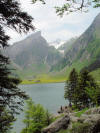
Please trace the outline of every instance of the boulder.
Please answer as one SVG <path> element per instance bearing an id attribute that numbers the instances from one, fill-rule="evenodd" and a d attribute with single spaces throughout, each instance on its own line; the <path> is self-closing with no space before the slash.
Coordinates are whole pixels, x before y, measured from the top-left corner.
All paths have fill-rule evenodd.
<path id="1" fill-rule="evenodd" d="M 91 124 L 97 122 L 99 119 L 100 121 L 100 114 L 91 114 L 93 115 L 88 115 L 87 119 L 84 120 L 84 123 L 90 123 Z"/>
<path id="2" fill-rule="evenodd" d="M 72 115 L 70 117 L 70 121 L 73 122 L 78 122 L 79 120 L 79 118 Z"/>
<path id="3" fill-rule="evenodd" d="M 58 109 L 58 114 L 65 113 L 71 113 L 72 111 L 73 110 L 69 107 L 65 106 L 61 106 L 59 110 Z"/>
<path id="4" fill-rule="evenodd" d="M 42 133 L 53 133 L 57 132 L 62 129 L 67 129 L 68 126 L 70 122 L 70 117 L 67 115 L 65 115 L 61 118 L 60 118 L 54 122 L 46 128 L 45 127 L 42 131 Z"/>
<path id="5" fill-rule="evenodd" d="M 100 107 L 94 107 L 96 108 L 92 108 L 86 111 L 85 114 L 88 114 L 86 115 L 91 114 L 100 114 Z"/>
<path id="6" fill-rule="evenodd" d="M 73 125 L 73 123 L 77 123 L 78 122 L 82 124 L 89 124 L 89 127 L 86 127 L 90 129 L 85 133 L 100 133 L 100 107 L 96 108 L 97 107 L 93 108 L 92 108 L 87 111 L 79 117 L 77 117 L 75 112 L 71 113 L 71 112 L 64 113 L 65 115 L 61 118 L 58 119 L 46 128 L 45 127 L 42 131 L 42 133 L 55 133 L 61 130 L 62 129 L 68 129 L 68 130 L 72 129 Z M 64 108 L 61 108 L 62 111 Z"/>

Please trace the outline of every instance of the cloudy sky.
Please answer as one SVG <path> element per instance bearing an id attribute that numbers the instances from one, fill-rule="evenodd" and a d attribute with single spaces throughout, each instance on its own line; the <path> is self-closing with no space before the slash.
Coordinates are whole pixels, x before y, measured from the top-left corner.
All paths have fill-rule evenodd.
<path id="1" fill-rule="evenodd" d="M 80 13 L 82 12 L 74 13 L 69 15 L 65 15 L 63 16 L 65 17 L 61 18 L 55 13 L 55 11 L 54 7 L 57 6 L 62 5 L 65 0 L 46 0 L 46 5 L 42 5 L 42 4 L 38 2 L 38 3 L 33 5 L 31 1 L 32 0 L 20 0 L 20 2 L 22 6 L 22 10 L 27 11 L 34 19 L 33 24 L 35 25 L 36 29 L 37 30 L 41 30 L 42 32 L 42 36 L 44 36 L 48 42 L 51 42 L 57 40 L 55 39 L 67 40 L 73 37 L 78 36 L 84 32 L 92 22 L 95 17 L 100 11 L 100 9 L 93 9 L 91 8 L 88 13 Z M 7 29 L 7 33 L 11 36 L 11 41 L 10 39 L 11 44 L 15 42 L 23 39 L 30 34 L 31 34 L 34 32 L 32 31 L 26 35 L 25 34 L 21 35 L 18 34 L 14 31 Z"/>

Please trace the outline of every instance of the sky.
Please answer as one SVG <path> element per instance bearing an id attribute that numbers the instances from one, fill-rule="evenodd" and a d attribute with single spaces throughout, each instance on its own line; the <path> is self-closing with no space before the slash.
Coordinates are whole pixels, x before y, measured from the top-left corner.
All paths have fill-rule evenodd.
<path id="1" fill-rule="evenodd" d="M 46 4 L 44 5 L 41 4 L 43 3 L 37 2 L 36 4 L 32 4 L 32 1 L 30 0 L 18 0 L 20 1 L 22 10 L 28 12 L 28 14 L 32 16 L 34 18 L 33 23 L 36 29 L 35 32 L 39 30 L 42 32 L 42 36 L 49 42 L 52 42 L 58 39 L 63 40 L 69 40 L 70 38 L 78 36 L 82 34 L 89 26 L 100 11 L 100 8 L 96 9 L 90 8 L 88 13 L 80 12 L 74 13 L 67 15 L 65 14 L 62 18 L 58 16 L 57 15 L 55 11 L 55 6 L 60 6 L 66 1 L 64 0 L 46 0 Z M 12 30 L 8 29 L 7 30 L 7 34 L 10 35 L 11 38 L 10 43 L 12 44 L 15 42 L 17 42 L 24 39 L 24 38 L 33 33 L 34 33 L 34 31 L 30 31 L 27 35 L 25 34 L 23 34 L 21 35 Z"/>

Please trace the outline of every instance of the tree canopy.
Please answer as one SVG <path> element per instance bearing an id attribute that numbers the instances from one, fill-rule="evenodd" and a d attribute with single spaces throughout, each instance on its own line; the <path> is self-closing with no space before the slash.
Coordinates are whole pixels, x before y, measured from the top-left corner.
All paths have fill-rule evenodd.
<path id="1" fill-rule="evenodd" d="M 95 82 L 94 78 L 91 76 L 87 70 L 84 70 L 78 74 L 74 68 L 70 73 L 69 76 L 68 80 L 65 85 L 65 92 L 64 96 L 66 100 L 67 99 L 69 100 L 69 104 L 74 106 L 74 108 L 81 109 L 87 107 L 93 106 L 100 105 L 100 89 L 99 85 Z"/>
<path id="2" fill-rule="evenodd" d="M 38 104 L 35 104 L 31 99 L 27 101 L 27 106 L 25 112 L 25 119 L 23 121 L 25 125 L 25 128 L 20 132 L 23 133 L 41 133 L 42 128 L 43 128 L 49 125 L 53 121 L 53 117 L 52 116 L 48 111 L 49 110 L 45 110 L 42 105 Z"/>
<path id="3" fill-rule="evenodd" d="M 63 16 L 65 14 L 63 13 L 69 14 L 73 12 L 81 11 L 86 12 L 87 12 L 89 7 L 93 7 L 96 8 L 100 7 L 100 0 L 92 0 L 94 1 L 90 0 L 65 0 L 65 3 L 61 6 L 59 7 L 55 5 L 56 12 L 59 16 Z M 32 0 L 34 4 L 35 3 L 38 1 L 40 1 L 44 4 L 46 4 L 45 0 Z"/>
<path id="4" fill-rule="evenodd" d="M 11 126 L 11 122 L 15 120 L 14 118 L 14 114 L 19 113 L 19 110 L 21 110 L 21 106 L 23 105 L 23 99 L 27 99 L 29 97 L 17 87 L 20 82 L 20 80 L 15 78 L 12 76 L 10 68 L 8 67 L 9 63 L 10 63 L 9 58 L 5 57 L 6 56 L 2 54 L 2 47 L 3 49 L 9 45 L 8 42 L 8 41 L 10 38 L 5 32 L 6 27 L 9 28 L 16 30 L 19 33 L 25 32 L 26 34 L 30 29 L 33 30 L 34 30 L 34 25 L 33 27 L 32 22 L 33 18 L 26 13 L 21 10 L 20 3 L 16 0 L 0 0 L 0 132 L 4 133 L 8 132 L 7 131 Z"/>
<path id="5" fill-rule="evenodd" d="M 100 0 L 92 0 L 94 1 L 90 0 L 67 0 L 63 6 L 61 7 L 54 7 L 56 8 L 56 12 L 59 16 L 63 16 L 65 14 L 63 13 L 69 14 L 73 12 L 81 11 L 82 12 L 87 12 L 90 6 L 91 7 L 96 8 L 100 7 Z"/>

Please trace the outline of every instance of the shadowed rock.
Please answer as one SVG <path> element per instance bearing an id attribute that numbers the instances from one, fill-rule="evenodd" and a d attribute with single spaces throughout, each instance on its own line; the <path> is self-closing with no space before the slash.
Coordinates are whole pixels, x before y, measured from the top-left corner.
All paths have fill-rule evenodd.
<path id="1" fill-rule="evenodd" d="M 70 122 L 70 117 L 67 115 L 63 116 L 63 117 L 58 119 L 58 120 L 54 122 L 46 128 L 45 127 L 42 131 L 42 133 L 53 133 L 57 132 L 62 129 L 66 129 L 68 126 Z"/>

